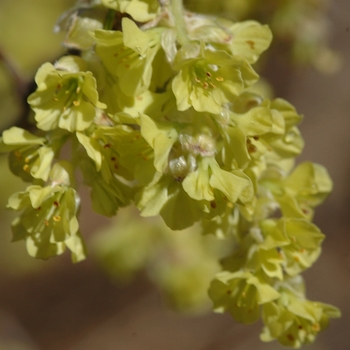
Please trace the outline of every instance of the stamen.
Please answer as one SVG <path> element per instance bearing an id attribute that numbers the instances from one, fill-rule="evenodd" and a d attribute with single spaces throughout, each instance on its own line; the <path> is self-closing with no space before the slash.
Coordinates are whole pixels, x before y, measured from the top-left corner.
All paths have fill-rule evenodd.
<path id="1" fill-rule="evenodd" d="M 28 164 L 26 164 L 23 166 L 23 170 L 28 173 L 30 172 L 30 168 Z"/>

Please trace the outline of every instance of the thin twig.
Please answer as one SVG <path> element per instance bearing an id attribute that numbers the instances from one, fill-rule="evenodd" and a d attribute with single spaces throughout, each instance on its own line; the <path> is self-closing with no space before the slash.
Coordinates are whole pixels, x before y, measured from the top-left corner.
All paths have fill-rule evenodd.
<path id="1" fill-rule="evenodd" d="M 29 107 L 27 103 L 27 98 L 32 89 L 32 80 L 28 80 L 23 77 L 13 63 L 9 58 L 4 52 L 4 51 L 0 46 L 0 61 L 4 66 L 6 70 L 9 74 L 13 84 L 12 83 L 17 98 L 20 103 L 19 107 L 20 109 L 18 118 L 14 124 L 23 128 L 27 129 L 31 127 L 28 121 Z"/>
<path id="2" fill-rule="evenodd" d="M 7 71 L 11 76 L 16 92 L 19 97 L 22 97 L 24 92 L 26 91 L 28 85 L 28 81 L 23 78 L 19 73 L 15 66 L 5 54 L 2 48 L 0 46 L 0 60 L 4 65 Z"/>

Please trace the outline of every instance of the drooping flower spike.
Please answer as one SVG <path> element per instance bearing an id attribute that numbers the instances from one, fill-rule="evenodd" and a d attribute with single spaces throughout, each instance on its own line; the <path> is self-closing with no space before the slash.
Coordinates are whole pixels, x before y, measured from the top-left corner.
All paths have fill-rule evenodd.
<path id="1" fill-rule="evenodd" d="M 282 344 L 296 348 L 315 340 L 316 335 L 328 325 L 329 319 L 341 316 L 339 310 L 329 305 L 307 300 L 300 273 L 312 266 L 319 256 L 324 235 L 312 222 L 314 210 L 330 193 L 332 184 L 326 169 L 309 161 L 294 167 L 295 159 L 302 151 L 304 143 L 298 127 L 302 117 L 288 101 L 260 93 L 259 77 L 253 66 L 271 43 L 272 35 L 268 26 L 252 21 L 239 22 L 184 11 L 181 0 L 93 0 L 79 3 L 61 19 L 69 27 L 64 43 L 71 52 L 54 63 L 46 63 L 39 68 L 35 78 L 37 88 L 27 100 L 34 113 L 34 124 L 31 132 L 15 127 L 5 131 L 0 140 L 0 152 L 9 152 L 10 167 L 14 174 L 31 183 L 25 190 L 9 197 L 8 208 L 21 213 L 12 226 L 14 240 L 25 240 L 30 256 L 44 259 L 61 254 L 68 248 L 75 263 L 86 257 L 85 243 L 79 229 L 78 217 L 81 205 L 78 182 L 89 187 L 93 211 L 109 217 L 115 216 L 120 208 L 135 204 L 142 217 L 160 217 L 169 228 L 161 228 L 154 220 L 141 230 L 135 226 L 137 220 L 122 219 L 122 229 L 114 231 L 104 249 L 109 268 L 125 276 L 145 266 L 153 279 L 162 287 L 167 300 L 178 309 L 195 309 L 211 300 L 215 312 L 229 312 L 237 322 L 252 323 L 262 317 L 264 327 L 260 337 L 264 341 L 278 340 Z M 171 232 L 186 229 L 193 232 Z"/>

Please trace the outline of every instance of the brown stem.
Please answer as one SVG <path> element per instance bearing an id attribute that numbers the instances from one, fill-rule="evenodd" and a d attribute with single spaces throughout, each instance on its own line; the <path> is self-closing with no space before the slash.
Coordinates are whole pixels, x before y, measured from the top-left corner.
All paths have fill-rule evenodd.
<path id="1" fill-rule="evenodd" d="M 32 85 L 32 81 L 24 78 L 22 76 L 11 60 L 9 58 L 4 52 L 4 51 L 0 46 L 0 61 L 4 66 L 10 77 L 12 81 L 14 90 L 20 104 L 20 109 L 18 119 L 12 124 L 16 124 L 16 125 L 26 129 L 30 128 L 30 124 L 28 123 L 28 119 L 29 107 L 27 103 L 27 97 L 31 91 Z"/>

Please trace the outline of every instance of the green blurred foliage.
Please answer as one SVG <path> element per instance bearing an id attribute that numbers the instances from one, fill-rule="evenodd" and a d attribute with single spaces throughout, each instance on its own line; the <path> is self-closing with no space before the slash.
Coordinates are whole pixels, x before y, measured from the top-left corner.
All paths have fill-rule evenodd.
<path id="1" fill-rule="evenodd" d="M 29 1 L 25 0 L 1 0 L 0 5 L 0 45 L 9 58 L 22 73 L 30 77 L 34 74 L 40 64 L 59 55 L 62 51 L 61 44 L 63 38 L 63 34 L 54 34 L 53 29 L 55 23 L 62 13 L 76 2 L 72 0 L 33 0 Z"/>
<path id="2" fill-rule="evenodd" d="M 0 114 L 0 128 L 2 132 L 7 126 L 11 125 L 12 122 L 16 120 L 20 110 L 18 102 L 18 96 L 15 91 L 15 87 L 11 79 L 11 75 L 6 69 L 5 65 L 0 62 L 0 107 L 1 105 Z"/>
<path id="3" fill-rule="evenodd" d="M 54 24 L 62 13 L 72 6 L 76 2 L 73 0 L 33 0 L 29 1 L 25 0 L 0 0 L 0 49 L 6 60 L 21 79 L 26 83 L 32 79 L 38 67 L 46 61 L 56 60 L 63 51 L 61 44 L 63 37 L 63 33 L 55 34 L 53 31 Z M 2 130 L 14 123 L 17 119 L 20 112 L 20 108 L 21 102 L 16 91 L 16 84 L 18 85 L 8 68 L 8 64 L 0 61 L 0 129 Z"/>
<path id="4" fill-rule="evenodd" d="M 166 304 L 175 310 L 187 313 L 198 313 L 207 312 L 212 305 L 207 292 L 211 280 L 220 269 L 218 261 L 231 251 L 232 237 L 226 239 L 218 240 L 212 235 L 202 236 L 198 225 L 181 231 L 174 231 L 170 229 L 158 218 L 142 218 L 133 208 L 123 208 L 110 225 L 100 231 L 90 243 L 92 254 L 104 270 L 113 278 L 121 282 L 129 283 L 132 279 L 138 276 L 138 272 L 144 270 L 150 279 L 160 291 Z"/>

